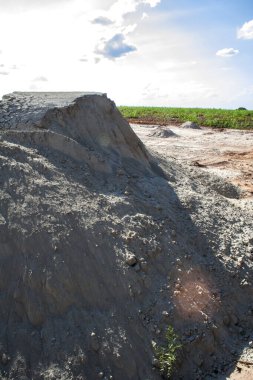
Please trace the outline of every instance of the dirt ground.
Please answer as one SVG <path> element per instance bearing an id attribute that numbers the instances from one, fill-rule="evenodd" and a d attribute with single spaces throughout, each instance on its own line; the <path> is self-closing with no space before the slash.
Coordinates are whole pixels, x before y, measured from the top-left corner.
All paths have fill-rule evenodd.
<path id="1" fill-rule="evenodd" d="M 206 171 L 211 172 L 224 178 L 242 189 L 242 197 L 253 197 L 253 131 L 245 131 L 222 129 L 215 130 L 210 128 L 194 129 L 183 128 L 176 126 L 138 125 L 132 124 L 133 129 L 147 146 L 160 153 L 166 156 L 172 156 L 178 160 L 183 161 Z M 176 135 L 166 138 L 152 136 L 158 128 L 165 130 L 171 130 Z"/>
<path id="2" fill-rule="evenodd" d="M 172 325 L 182 345 L 171 379 L 176 380 L 220 380 L 253 378 L 245 363 L 253 363 L 253 200 L 251 191 L 241 185 L 241 189 L 223 179 L 236 183 L 241 177 L 251 173 L 252 159 L 246 160 L 252 150 L 252 134 L 243 132 L 182 129 L 178 127 L 133 126 L 140 139 L 122 117 L 115 104 L 103 94 L 87 93 L 16 93 L 5 95 L 0 103 L 0 352 L 0 380 L 98 380 L 160 380 L 162 367 L 167 364 L 156 353 L 167 348 L 167 330 Z"/>
<path id="3" fill-rule="evenodd" d="M 231 380 L 252 380 L 253 378 L 253 367 L 251 366 L 238 363 L 238 364 L 235 371 L 233 372 L 229 378 Z"/>
<path id="4" fill-rule="evenodd" d="M 137 125 L 132 123 L 132 128 L 145 144 L 149 148 L 167 157 L 172 156 L 179 161 L 183 161 L 208 172 L 213 173 L 240 187 L 242 191 L 242 198 L 249 198 L 253 197 L 253 132 L 218 129 L 216 130 L 207 128 L 197 129 L 185 129 L 178 126 Z M 232 375 L 229 370 L 227 375 L 221 377 L 220 380 L 253 380 L 253 362 L 245 362 L 242 360 L 237 363 Z M 158 129 L 165 131 L 171 131 L 175 134 L 171 134 L 168 138 L 162 138 L 163 134 L 159 133 Z"/>

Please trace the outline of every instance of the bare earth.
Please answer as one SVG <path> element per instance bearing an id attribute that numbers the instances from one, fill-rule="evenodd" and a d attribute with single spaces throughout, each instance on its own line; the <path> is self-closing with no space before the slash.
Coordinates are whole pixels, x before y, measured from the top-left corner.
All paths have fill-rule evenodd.
<path id="1" fill-rule="evenodd" d="M 172 156 L 178 161 L 187 163 L 191 166 L 199 167 L 199 169 L 220 176 L 233 184 L 238 185 L 242 191 L 241 198 L 253 198 L 253 130 L 252 132 L 219 129 L 215 130 L 207 128 L 199 129 L 185 129 L 178 126 L 136 125 L 138 124 L 130 124 L 134 130 L 147 147 L 167 158 Z M 243 356 L 238 362 L 232 374 L 229 375 L 230 371 L 219 379 L 242 380 L 253 380 L 253 360 L 244 360 Z M 167 131 L 172 131 L 174 135 L 172 135 L 167 138 L 162 138 L 163 134 L 165 137 Z M 164 133 L 159 133 L 159 129 Z"/>
<path id="2" fill-rule="evenodd" d="M 252 133 L 183 129 L 171 127 L 133 127 L 139 138 L 122 117 L 114 103 L 103 94 L 71 93 L 23 93 L 17 92 L 3 97 L 0 103 L 0 380 L 160 380 L 164 363 L 154 347 L 166 348 L 166 330 L 172 325 L 182 344 L 172 376 L 173 380 L 217 380 L 253 378 L 250 367 L 253 360 L 253 201 L 251 188 L 252 158 Z"/>
<path id="3" fill-rule="evenodd" d="M 176 159 L 198 167 L 202 170 L 221 176 L 236 185 L 239 185 L 242 190 L 245 197 L 253 197 L 253 131 L 225 130 L 204 128 L 202 129 L 186 129 L 176 126 L 163 126 L 159 127 L 155 125 L 140 125 L 132 124 L 133 129 L 146 145 L 156 151 L 165 156 L 175 157 Z M 169 138 L 161 138 L 150 136 L 159 128 L 164 131 L 171 130 L 176 135 Z"/>

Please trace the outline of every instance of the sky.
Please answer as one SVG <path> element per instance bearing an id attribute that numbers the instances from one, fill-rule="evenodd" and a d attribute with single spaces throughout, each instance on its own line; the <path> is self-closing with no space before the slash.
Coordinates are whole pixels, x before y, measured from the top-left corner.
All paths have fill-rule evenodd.
<path id="1" fill-rule="evenodd" d="M 253 110 L 253 0 L 92 0 L 0 0 L 0 96 L 15 91 L 92 91 L 105 93 L 119 105 L 144 105 L 148 106 L 234 108 L 243 107 Z"/>

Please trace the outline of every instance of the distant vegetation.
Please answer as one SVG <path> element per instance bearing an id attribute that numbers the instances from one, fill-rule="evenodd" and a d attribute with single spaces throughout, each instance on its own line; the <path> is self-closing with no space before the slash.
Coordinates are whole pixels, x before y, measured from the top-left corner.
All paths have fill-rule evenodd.
<path id="1" fill-rule="evenodd" d="M 121 106 L 119 109 L 123 116 L 131 122 L 149 123 L 166 125 L 164 124 L 180 124 L 186 121 L 190 121 L 195 122 L 201 126 L 220 128 L 247 129 L 253 129 L 253 111 L 248 111 L 242 107 L 236 110 L 189 108 L 177 108 L 155 107 L 133 107 Z"/>

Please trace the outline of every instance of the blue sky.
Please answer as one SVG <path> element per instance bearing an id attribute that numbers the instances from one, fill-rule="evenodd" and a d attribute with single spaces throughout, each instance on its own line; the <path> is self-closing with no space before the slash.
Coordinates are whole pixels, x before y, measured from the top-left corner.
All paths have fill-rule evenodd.
<path id="1" fill-rule="evenodd" d="M 118 104 L 164 106 L 236 108 L 242 106 L 253 109 L 253 1 L 244 0 L 104 0 L 0 0 L 0 95 L 16 90 L 33 91 L 98 91 L 105 92 Z"/>

